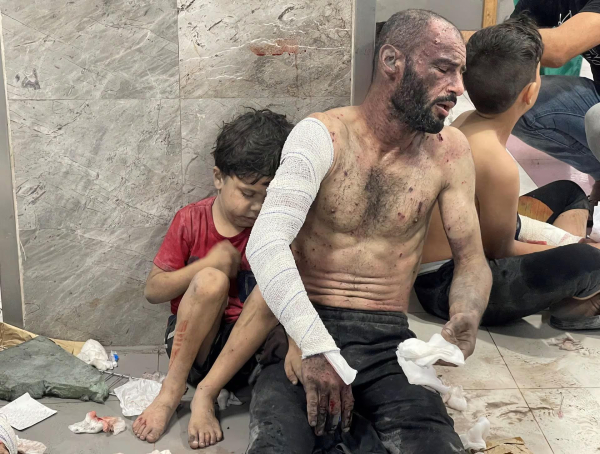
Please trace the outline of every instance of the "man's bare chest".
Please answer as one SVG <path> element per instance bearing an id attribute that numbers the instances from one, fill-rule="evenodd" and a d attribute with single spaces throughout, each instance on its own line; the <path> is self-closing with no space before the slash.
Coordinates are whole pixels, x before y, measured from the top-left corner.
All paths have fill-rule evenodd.
<path id="1" fill-rule="evenodd" d="M 441 177 L 435 165 L 425 157 L 393 163 L 366 164 L 355 159 L 346 159 L 322 185 L 315 205 L 316 215 L 336 232 L 377 237 L 410 237 L 428 221 L 430 211 L 439 195 Z"/>

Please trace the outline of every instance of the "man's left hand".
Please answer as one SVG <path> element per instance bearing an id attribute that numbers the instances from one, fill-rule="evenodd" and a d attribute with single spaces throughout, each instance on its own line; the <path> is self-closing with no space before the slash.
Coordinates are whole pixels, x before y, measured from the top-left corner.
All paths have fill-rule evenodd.
<path id="1" fill-rule="evenodd" d="M 457 313 L 451 317 L 449 321 L 444 326 L 441 333 L 443 338 L 449 342 L 458 346 L 463 353 L 466 360 L 474 351 L 480 319 L 480 315 L 473 313 Z"/>

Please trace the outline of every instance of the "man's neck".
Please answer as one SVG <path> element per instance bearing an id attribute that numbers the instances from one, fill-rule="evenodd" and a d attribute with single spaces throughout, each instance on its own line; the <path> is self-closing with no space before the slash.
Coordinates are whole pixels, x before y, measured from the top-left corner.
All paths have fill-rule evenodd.
<path id="1" fill-rule="evenodd" d="M 380 145 L 379 150 L 383 155 L 392 152 L 403 153 L 413 148 L 413 144 L 419 141 L 424 135 L 424 133 L 412 129 L 406 124 L 397 119 L 390 110 L 389 97 L 383 96 L 375 92 L 369 92 L 366 99 L 358 108 L 363 120 L 370 132 L 375 138 Z"/>

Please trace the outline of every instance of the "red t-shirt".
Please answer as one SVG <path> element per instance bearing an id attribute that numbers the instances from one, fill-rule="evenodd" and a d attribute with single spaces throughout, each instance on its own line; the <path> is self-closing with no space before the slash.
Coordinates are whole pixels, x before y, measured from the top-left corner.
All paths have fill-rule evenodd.
<path id="1" fill-rule="evenodd" d="M 169 228 L 161 246 L 154 260 L 155 265 L 165 271 L 176 271 L 197 260 L 206 256 L 212 247 L 224 240 L 228 240 L 242 253 L 241 270 L 250 270 L 245 251 L 251 230 L 247 228 L 234 237 L 226 238 L 217 232 L 212 215 L 212 206 L 216 197 L 211 197 L 186 206 L 177 212 Z M 229 300 L 228 305 L 225 310 L 224 317 L 226 323 L 232 323 L 236 321 L 242 310 L 243 305 L 239 299 L 236 281 L 232 280 L 230 285 Z M 171 313 L 176 314 L 183 295 L 171 300 Z"/>

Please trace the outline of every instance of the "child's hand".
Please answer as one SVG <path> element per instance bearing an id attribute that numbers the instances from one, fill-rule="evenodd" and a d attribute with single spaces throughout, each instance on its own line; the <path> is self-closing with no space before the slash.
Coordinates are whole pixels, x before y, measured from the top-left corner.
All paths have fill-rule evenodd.
<path id="1" fill-rule="evenodd" d="M 301 357 L 301 352 L 293 340 L 288 336 L 288 343 L 289 345 L 287 354 L 285 359 L 284 366 L 285 371 L 286 375 L 292 384 L 297 385 L 298 381 L 302 382 L 301 366 L 302 362 Z"/>
<path id="2" fill-rule="evenodd" d="M 235 278 L 239 270 L 241 261 L 241 254 L 227 239 L 218 243 L 211 249 L 206 257 L 210 260 L 211 266 L 220 270 L 231 278 Z"/>

